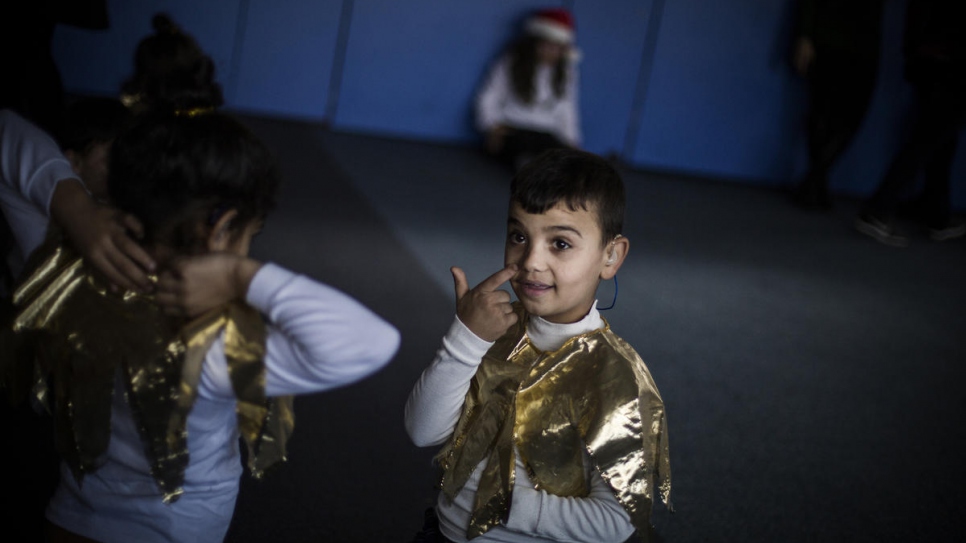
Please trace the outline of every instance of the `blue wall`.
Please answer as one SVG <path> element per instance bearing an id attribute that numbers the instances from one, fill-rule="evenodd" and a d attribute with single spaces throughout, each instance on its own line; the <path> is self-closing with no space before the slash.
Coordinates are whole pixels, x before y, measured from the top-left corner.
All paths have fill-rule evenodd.
<path id="1" fill-rule="evenodd" d="M 108 0 L 112 28 L 104 32 L 58 27 L 53 49 L 68 91 L 92 94 L 114 94 L 129 71 L 136 41 L 150 32 L 150 16 L 157 11 L 168 11 L 214 58 L 230 109 L 325 122 L 337 130 L 464 144 L 477 141 L 470 118 L 473 96 L 486 68 L 514 32 L 523 14 L 538 6 L 566 6 L 575 12 L 581 53 L 581 107 L 586 148 L 602 154 L 616 153 L 635 166 L 776 186 L 790 184 L 805 169 L 804 113 L 807 99 L 803 82 L 791 72 L 786 62 L 795 2 L 768 0 L 573 0 L 569 1 L 521 0 L 506 2 L 434 0 L 210 0 L 202 3 L 191 0 Z M 910 101 L 910 90 L 902 79 L 899 49 L 905 0 L 887 0 L 880 81 L 869 112 L 855 141 L 831 174 L 834 191 L 861 196 L 872 191 L 901 140 L 901 130 Z M 954 200 L 960 209 L 966 208 L 966 191 L 959 180 L 966 176 L 966 152 L 959 152 L 954 170 Z"/>

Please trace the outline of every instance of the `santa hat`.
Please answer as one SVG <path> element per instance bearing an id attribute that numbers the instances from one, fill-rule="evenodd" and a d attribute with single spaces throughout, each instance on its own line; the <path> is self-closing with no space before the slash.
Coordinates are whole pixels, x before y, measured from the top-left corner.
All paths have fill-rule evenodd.
<path id="1" fill-rule="evenodd" d="M 546 9 L 535 12 L 526 22 L 526 29 L 529 34 L 550 41 L 567 45 L 572 44 L 574 40 L 575 30 L 575 24 L 572 14 L 564 9 Z"/>

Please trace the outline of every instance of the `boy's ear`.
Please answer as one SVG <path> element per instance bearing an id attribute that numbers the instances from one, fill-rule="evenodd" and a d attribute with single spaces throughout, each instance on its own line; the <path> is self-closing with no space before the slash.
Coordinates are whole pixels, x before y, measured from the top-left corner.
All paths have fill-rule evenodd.
<path id="1" fill-rule="evenodd" d="M 614 277 L 625 259 L 629 250 L 629 239 L 619 234 L 615 239 L 611 241 L 605 249 L 605 259 L 604 266 L 601 272 L 601 279 L 608 280 Z"/>
<path id="2" fill-rule="evenodd" d="M 232 229 L 234 220 L 238 214 L 237 209 L 230 209 L 219 217 L 209 231 L 207 242 L 207 248 L 209 252 L 221 252 L 229 250 L 233 237 Z"/>

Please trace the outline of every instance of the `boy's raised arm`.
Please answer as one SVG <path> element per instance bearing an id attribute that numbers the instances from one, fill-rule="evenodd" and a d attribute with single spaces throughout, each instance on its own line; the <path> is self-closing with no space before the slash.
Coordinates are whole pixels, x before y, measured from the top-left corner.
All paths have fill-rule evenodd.
<path id="1" fill-rule="evenodd" d="M 517 317 L 512 308 L 509 293 L 497 289 L 516 273 L 516 266 L 501 269 L 483 281 L 473 289 L 469 289 L 465 274 L 459 267 L 451 267 L 456 295 L 457 317 L 443 340 L 436 357 L 414 386 L 405 406 L 405 426 L 410 437 L 416 446 L 429 446 L 441 444 L 450 436 L 459 418 L 467 390 L 484 354 L 503 333 L 516 322 Z"/>

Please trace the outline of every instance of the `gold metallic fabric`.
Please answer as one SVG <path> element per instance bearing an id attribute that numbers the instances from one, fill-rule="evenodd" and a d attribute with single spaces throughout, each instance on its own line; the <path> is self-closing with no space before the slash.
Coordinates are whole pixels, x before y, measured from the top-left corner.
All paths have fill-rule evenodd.
<path id="1" fill-rule="evenodd" d="M 519 304 L 514 305 L 520 319 L 485 355 L 471 383 L 456 430 L 437 457 L 444 472 L 440 489 L 452 500 L 481 461 L 486 461 L 477 492 L 467 534 L 470 540 L 509 520 L 514 480 L 516 447 L 535 487 L 557 496 L 584 497 L 590 493 L 583 463 L 583 451 L 589 453 L 593 463 L 641 534 L 648 535 L 653 498 L 658 495 L 668 507 L 671 483 L 666 416 L 663 402 L 649 370 L 632 347 L 611 331 L 605 319 L 603 328 L 572 338 L 558 350 L 544 353 L 532 345 L 526 333 L 528 316 Z"/>
<path id="2" fill-rule="evenodd" d="M 285 458 L 285 445 L 294 425 L 291 397 L 265 398 L 265 325 L 259 312 L 241 303 L 230 303 L 189 322 L 165 316 L 151 296 L 130 292 L 114 293 L 105 287 L 76 254 L 64 246 L 45 245 L 14 294 L 15 316 L 2 338 L 2 379 L 14 400 L 32 394 L 54 414 L 57 449 L 78 480 L 97 469 L 110 438 L 111 409 L 115 383 L 122 383 L 147 454 L 152 474 L 166 502 L 174 501 L 180 496 L 188 459 L 186 421 L 194 403 L 205 356 L 213 342 L 224 332 L 225 350 L 230 377 L 237 400 L 238 427 L 249 448 L 249 468 L 258 477 L 272 464 Z"/>

